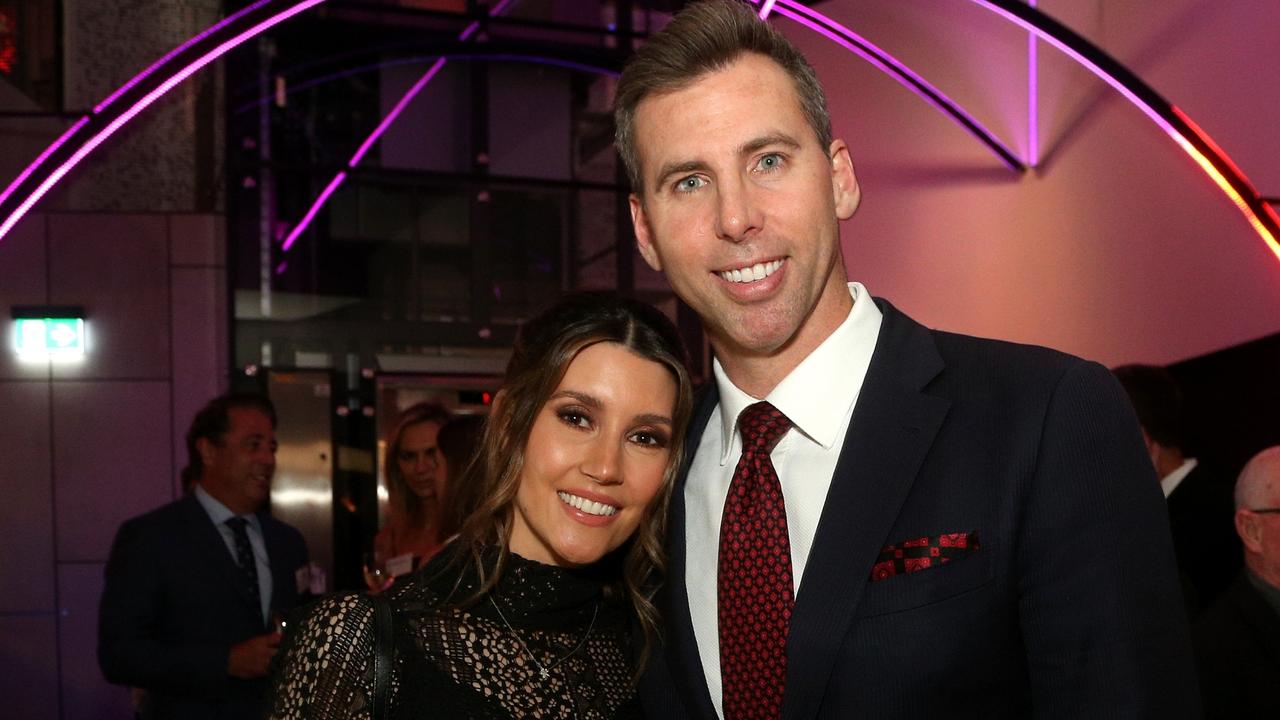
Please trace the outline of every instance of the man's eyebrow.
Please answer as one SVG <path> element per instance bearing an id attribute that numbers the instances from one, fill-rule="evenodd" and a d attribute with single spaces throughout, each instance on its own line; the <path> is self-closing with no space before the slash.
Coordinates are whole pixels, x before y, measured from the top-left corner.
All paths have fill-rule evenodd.
<path id="1" fill-rule="evenodd" d="M 800 143 L 790 136 L 782 133 L 774 133 L 753 139 L 743 144 L 739 149 L 738 153 L 742 156 L 750 155 L 768 147 L 779 145 L 784 146 L 790 149 L 796 149 L 800 147 Z"/>
<path id="2" fill-rule="evenodd" d="M 665 184 L 666 180 L 673 175 L 690 173 L 707 169 L 706 163 L 698 160 L 689 160 L 677 163 L 669 163 L 662 166 L 656 178 L 656 185 L 660 187 Z"/>

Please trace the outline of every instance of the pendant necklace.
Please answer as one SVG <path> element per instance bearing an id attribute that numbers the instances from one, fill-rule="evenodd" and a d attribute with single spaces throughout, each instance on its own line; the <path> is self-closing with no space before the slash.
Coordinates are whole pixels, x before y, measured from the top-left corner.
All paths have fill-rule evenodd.
<path id="1" fill-rule="evenodd" d="M 592 617 L 586 632 L 578 643 L 566 654 L 549 665 L 543 665 L 530 650 L 519 634 L 507 620 L 491 594 L 489 600 L 503 623 L 515 639 L 528 657 L 538 669 L 540 679 L 545 680 L 549 678 L 551 671 L 577 652 L 585 645 L 593 629 L 598 614 L 599 606 L 598 601 L 594 608 Z"/>

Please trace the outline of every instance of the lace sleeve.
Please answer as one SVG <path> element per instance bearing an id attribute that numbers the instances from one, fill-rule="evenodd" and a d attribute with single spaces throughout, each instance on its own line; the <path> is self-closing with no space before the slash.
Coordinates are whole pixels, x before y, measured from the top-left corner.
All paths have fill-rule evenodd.
<path id="1" fill-rule="evenodd" d="M 356 594 L 329 597 L 322 601 L 283 640 L 274 676 L 270 718 L 276 720 L 370 720 L 372 711 L 374 639 L 374 606 L 368 597 Z"/>

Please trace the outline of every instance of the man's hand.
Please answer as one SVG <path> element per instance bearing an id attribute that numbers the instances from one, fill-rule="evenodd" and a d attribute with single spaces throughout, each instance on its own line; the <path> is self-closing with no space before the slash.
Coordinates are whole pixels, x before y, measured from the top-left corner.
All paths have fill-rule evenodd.
<path id="1" fill-rule="evenodd" d="M 250 638 L 232 647 L 229 654 L 228 672 L 231 676 L 242 679 L 254 679 L 266 676 L 270 663 L 276 652 L 281 640 L 281 633 L 269 633 Z"/>

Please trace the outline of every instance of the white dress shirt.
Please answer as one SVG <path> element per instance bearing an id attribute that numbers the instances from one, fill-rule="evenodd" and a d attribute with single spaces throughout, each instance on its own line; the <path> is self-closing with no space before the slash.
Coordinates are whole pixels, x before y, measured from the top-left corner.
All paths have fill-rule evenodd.
<path id="1" fill-rule="evenodd" d="M 1188 458 L 1177 468 L 1160 480 L 1160 484 L 1166 500 L 1197 465 L 1198 461 L 1193 458 Z"/>
<path id="2" fill-rule="evenodd" d="M 260 601 L 264 622 L 268 622 L 271 596 L 273 587 L 269 560 L 259 519 L 254 513 L 240 516 L 247 520 L 247 533 L 255 559 L 260 595 Z M 195 498 L 208 514 L 221 535 L 234 562 L 239 566 L 237 557 L 234 531 L 225 522 L 236 515 L 229 508 L 214 498 L 197 483 L 194 489 Z"/>
<path id="3" fill-rule="evenodd" d="M 770 454 L 782 488 L 785 503 L 795 592 L 798 597 L 805 567 L 845 435 L 873 353 L 883 317 L 864 285 L 848 283 L 854 303 L 847 319 L 765 397 L 794 423 Z M 718 715 L 723 718 L 717 606 L 717 567 L 721 517 L 732 477 L 741 453 L 741 440 L 735 426 L 742 410 L 758 401 L 731 383 L 717 359 L 712 365 L 720 399 L 700 439 L 684 490 L 686 509 L 686 584 L 694 632 L 710 695 Z"/>

